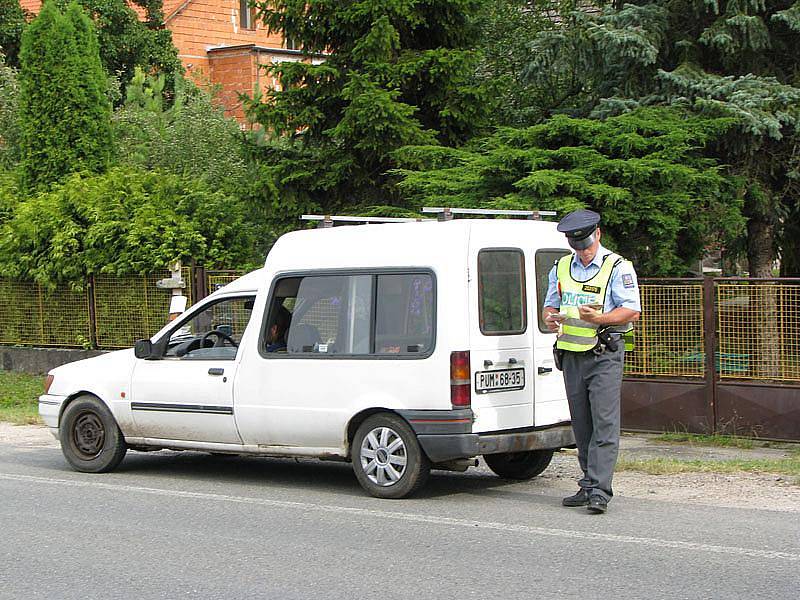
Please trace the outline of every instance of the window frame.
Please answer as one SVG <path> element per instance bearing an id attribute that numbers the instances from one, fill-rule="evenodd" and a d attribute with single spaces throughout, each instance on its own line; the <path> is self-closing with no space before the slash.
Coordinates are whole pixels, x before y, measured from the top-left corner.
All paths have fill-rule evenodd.
<path id="1" fill-rule="evenodd" d="M 479 249 L 476 261 L 476 266 L 478 293 L 478 324 L 482 335 L 489 337 L 524 335 L 528 329 L 528 320 L 527 284 L 526 261 L 525 253 L 521 248 L 509 247 L 489 247 Z M 491 331 L 484 330 L 484 298 L 481 281 L 481 263 L 480 258 L 482 254 L 492 252 L 509 252 L 518 254 L 521 259 L 520 266 L 522 305 L 521 310 L 523 318 L 522 330 Z"/>
<path id="2" fill-rule="evenodd" d="M 240 28 L 249 31 L 255 31 L 257 28 L 256 7 L 250 6 L 250 0 L 239 0 L 239 24 Z"/>
<path id="3" fill-rule="evenodd" d="M 421 267 L 390 267 L 388 268 L 339 269 L 288 271 L 276 274 L 271 282 L 258 338 L 258 351 L 262 358 L 273 360 L 407 360 L 420 360 L 429 358 L 436 350 L 437 338 L 437 319 L 438 295 L 436 274 L 431 268 Z M 328 276 L 362 276 L 367 275 L 372 276 L 370 327 L 370 353 L 365 354 L 289 353 L 266 353 L 266 342 L 267 337 L 266 324 L 272 322 L 275 288 L 280 280 L 299 277 Z M 389 354 L 374 354 L 375 323 L 377 302 L 377 275 L 405 275 L 430 275 L 432 283 L 432 297 L 433 305 L 431 341 L 430 349 L 421 353 Z"/>
<path id="4" fill-rule="evenodd" d="M 195 304 L 173 321 L 173 326 L 153 344 L 157 351 L 157 357 L 152 358 L 156 360 L 184 361 L 213 360 L 234 361 L 240 358 L 239 350 L 242 339 L 240 338 L 236 354 L 233 358 L 207 357 L 193 357 L 189 358 L 165 355 L 171 337 L 177 330 L 184 326 L 203 312 L 212 307 L 223 302 L 234 300 L 251 300 L 255 302 L 257 295 L 257 291 L 239 292 Z M 242 337 L 252 321 L 255 311 L 251 310 L 250 318 L 242 333 Z"/>
<path id="5" fill-rule="evenodd" d="M 537 296 L 536 300 L 537 310 L 537 327 L 541 333 L 552 333 L 548 328 L 542 317 L 542 312 L 548 289 L 546 285 L 540 298 L 537 284 Z M 566 248 L 539 248 L 535 251 L 534 258 L 534 274 L 538 285 L 538 273 L 536 272 L 537 260 L 540 254 L 549 253 L 562 253 L 561 257 L 555 260 L 555 264 L 563 257 L 574 253 Z M 549 271 L 556 265 L 552 265 L 547 271 L 546 275 L 549 276 Z"/>

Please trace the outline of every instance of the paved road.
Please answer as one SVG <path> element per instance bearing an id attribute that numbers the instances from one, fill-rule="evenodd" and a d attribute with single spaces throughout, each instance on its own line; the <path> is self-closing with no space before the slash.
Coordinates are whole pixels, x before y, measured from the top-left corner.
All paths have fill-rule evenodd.
<path id="1" fill-rule="evenodd" d="M 57 448 L 0 446 L 0 598 L 136 598 L 394 599 L 655 598 L 797 598 L 800 569 L 800 518 L 794 513 L 671 504 L 654 495 L 651 500 L 616 498 L 607 516 L 591 516 L 583 509 L 563 509 L 559 504 L 562 491 L 537 480 L 520 483 L 503 481 L 480 469 L 463 474 L 436 472 L 420 497 L 402 501 L 382 501 L 364 496 L 347 464 L 253 458 L 218 458 L 196 453 L 130 453 L 117 473 L 88 476 L 70 471 Z"/>

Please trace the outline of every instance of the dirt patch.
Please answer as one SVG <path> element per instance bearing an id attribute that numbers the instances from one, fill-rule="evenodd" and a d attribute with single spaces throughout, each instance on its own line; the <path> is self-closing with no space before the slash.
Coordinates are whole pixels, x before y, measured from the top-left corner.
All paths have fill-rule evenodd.
<path id="1" fill-rule="evenodd" d="M 766 473 L 681 473 L 665 475 L 654 475 L 632 471 L 621 471 L 614 474 L 614 492 L 619 497 L 648 499 L 685 504 L 714 506 L 725 508 L 741 508 L 800 513 L 800 485 L 795 484 L 796 477 Z M 629 459 L 670 458 L 680 460 L 703 460 L 707 461 L 777 459 L 789 457 L 792 450 L 785 448 L 762 448 L 744 449 L 657 442 L 653 436 L 641 435 L 624 435 L 621 440 L 621 456 Z M 553 463 L 540 478 L 566 492 L 573 492 L 581 475 L 575 450 L 556 453 Z"/>
<path id="2" fill-rule="evenodd" d="M 37 425 L 32 426 L 22 425 L 16 425 L 5 422 L 0 422 L 0 444 L 13 445 L 19 447 L 48 447 L 46 446 L 58 447 L 59 443 L 50 432 L 48 427 Z"/>
<path id="3" fill-rule="evenodd" d="M 740 508 L 800 513 L 800 486 L 793 483 L 793 477 L 772 474 L 746 473 L 723 474 L 715 473 L 683 473 L 667 475 L 652 475 L 630 471 L 615 473 L 614 482 L 615 492 L 618 497 L 648 499 L 681 504 L 704 505 L 725 508 Z M 687 444 L 658 443 L 652 436 L 626 435 L 621 439 L 622 455 L 628 458 L 667 457 L 684 460 L 721 460 L 779 458 L 787 456 L 790 451 L 785 449 L 762 448 L 746 449 L 710 447 Z M 580 476 L 576 452 L 568 450 L 556 454 L 551 465 L 537 481 L 567 495 L 576 490 L 576 482 Z M 46 426 L 23 426 L 0 422 L 0 444 L 26 448 L 60 446 Z M 489 470 L 482 462 L 481 470 Z"/>

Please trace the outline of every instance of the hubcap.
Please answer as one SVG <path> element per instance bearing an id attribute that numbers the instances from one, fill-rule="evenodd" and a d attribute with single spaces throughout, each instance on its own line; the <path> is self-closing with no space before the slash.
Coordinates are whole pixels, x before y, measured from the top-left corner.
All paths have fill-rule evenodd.
<path id="1" fill-rule="evenodd" d="M 362 442 L 360 450 L 360 458 L 362 469 L 371 482 L 383 487 L 391 486 L 401 479 L 407 467 L 407 459 L 406 448 L 402 439 L 393 429 L 386 427 L 378 427 L 369 432 Z"/>
<path id="2" fill-rule="evenodd" d="M 83 459 L 91 459 L 97 456 L 101 451 L 103 447 L 105 439 L 105 430 L 101 420 L 94 412 L 83 412 L 75 420 L 72 432 L 72 439 L 73 445 Z"/>

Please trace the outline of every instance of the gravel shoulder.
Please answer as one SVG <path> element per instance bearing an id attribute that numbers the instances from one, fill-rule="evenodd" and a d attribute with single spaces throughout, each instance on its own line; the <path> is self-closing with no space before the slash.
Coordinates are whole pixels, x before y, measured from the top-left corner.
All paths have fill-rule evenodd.
<path id="1" fill-rule="evenodd" d="M 666 475 L 653 475 L 632 471 L 622 471 L 615 474 L 615 494 L 619 497 L 650 499 L 682 504 L 800 513 L 800 486 L 793 482 L 793 477 L 762 473 L 682 473 Z M 621 441 L 621 455 L 629 459 L 645 458 L 672 458 L 680 460 L 733 460 L 778 459 L 788 457 L 791 451 L 775 448 L 762 448 L 744 449 L 657 442 L 653 436 L 625 434 Z M 576 488 L 576 482 L 580 475 L 575 450 L 567 450 L 556 454 L 550 467 L 535 481 L 544 488 L 541 493 L 557 493 L 571 494 Z M 56 449 L 60 446 L 46 427 L 18 425 L 0 422 L 0 445 L 12 446 L 20 450 L 47 447 Z M 482 462 L 478 470 L 489 470 Z"/>

